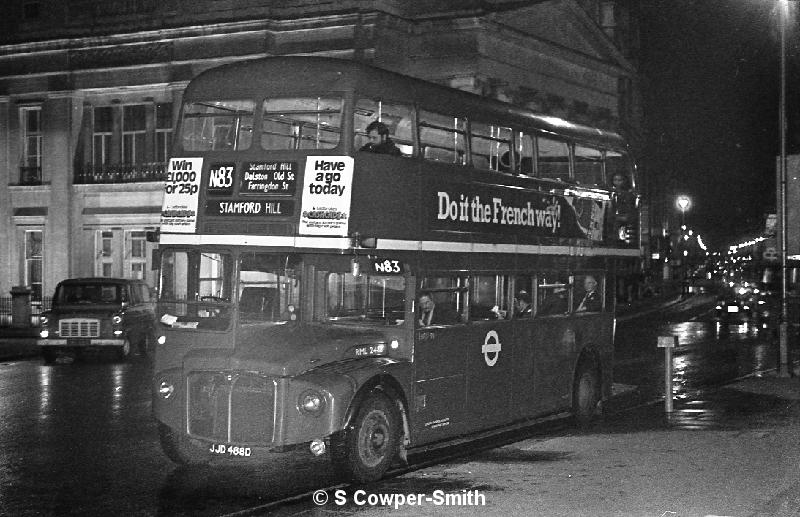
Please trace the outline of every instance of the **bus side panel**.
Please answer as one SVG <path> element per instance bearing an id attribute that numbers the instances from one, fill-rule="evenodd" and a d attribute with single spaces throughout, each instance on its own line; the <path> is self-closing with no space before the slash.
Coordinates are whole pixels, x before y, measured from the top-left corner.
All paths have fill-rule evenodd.
<path id="1" fill-rule="evenodd" d="M 467 356 L 466 400 L 469 416 L 467 424 L 470 432 L 505 424 L 515 419 L 510 410 L 512 388 L 515 378 L 513 373 L 516 344 L 514 338 L 511 321 L 494 321 L 470 325 L 471 332 L 464 343 L 464 352 Z"/>
<path id="2" fill-rule="evenodd" d="M 571 403 L 573 367 L 578 350 L 575 337 L 574 320 L 565 316 L 553 316 L 518 322 L 521 336 L 517 339 L 528 345 L 523 360 L 517 361 L 515 378 L 522 379 L 532 371 L 533 379 L 529 384 L 517 383 L 520 391 L 515 393 L 518 406 L 529 416 L 544 414 L 559 411 L 570 407 Z"/>
<path id="3" fill-rule="evenodd" d="M 466 369 L 467 360 L 464 344 L 469 335 L 469 330 L 464 324 L 450 327 L 436 327 L 418 330 L 414 354 L 414 391 L 411 415 L 411 425 L 415 445 L 418 445 L 447 438 L 463 432 L 466 412 Z"/>

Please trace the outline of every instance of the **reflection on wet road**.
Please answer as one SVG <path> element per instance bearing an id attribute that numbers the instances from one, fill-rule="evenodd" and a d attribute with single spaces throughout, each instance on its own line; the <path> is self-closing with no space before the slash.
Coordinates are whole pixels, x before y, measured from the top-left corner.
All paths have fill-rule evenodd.
<path id="1" fill-rule="evenodd" d="M 120 365 L 99 360 L 45 366 L 39 358 L 0 364 L 0 515 L 120 515 L 205 516 L 233 514 L 247 508 L 258 508 L 254 514 L 294 515 L 320 513 L 307 497 L 275 506 L 271 503 L 338 483 L 326 458 L 312 459 L 307 453 L 287 454 L 281 463 L 262 468 L 178 468 L 162 454 L 150 406 L 150 367 L 144 360 Z M 663 396 L 663 351 L 655 347 L 659 335 L 677 335 L 680 341 L 673 358 L 676 412 L 666 417 L 662 405 L 645 405 L 609 416 L 589 429 L 580 431 L 563 421 L 530 427 L 487 440 L 411 459 L 415 465 L 435 465 L 369 487 L 372 492 L 399 493 L 432 493 L 439 489 L 453 494 L 477 489 L 489 493 L 501 492 L 507 484 L 502 475 L 517 462 L 553 464 L 570 460 L 564 452 L 496 447 L 521 441 L 544 442 L 555 436 L 580 433 L 599 435 L 650 429 L 736 429 L 782 424 L 786 399 L 708 387 L 776 366 L 777 344 L 773 331 L 740 325 L 721 326 L 704 316 L 694 319 L 632 321 L 618 326 L 615 382 L 635 387 L 633 403 Z M 491 484 L 475 482 L 469 471 L 474 462 L 495 466 L 499 475 Z M 329 506 L 324 515 L 351 514 L 361 509 L 346 503 L 332 512 Z M 352 496 L 352 486 L 341 488 Z"/>

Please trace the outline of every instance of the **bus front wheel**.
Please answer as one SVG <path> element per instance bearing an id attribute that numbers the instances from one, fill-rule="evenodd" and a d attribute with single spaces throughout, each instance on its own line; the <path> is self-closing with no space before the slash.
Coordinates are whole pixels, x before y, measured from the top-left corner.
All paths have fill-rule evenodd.
<path id="1" fill-rule="evenodd" d="M 168 458 L 175 463 L 181 465 L 200 465 L 208 463 L 209 459 L 207 454 L 199 448 L 194 446 L 185 438 L 174 431 L 167 425 L 159 423 L 158 426 L 160 440 L 162 449 Z"/>
<path id="2" fill-rule="evenodd" d="M 373 392 L 363 402 L 358 410 L 352 425 L 346 431 L 332 450 L 332 458 L 338 473 L 348 479 L 363 483 L 376 481 L 384 475 L 398 454 L 401 430 L 400 413 L 395 403 L 380 392 Z"/>
<path id="3" fill-rule="evenodd" d="M 599 371 L 595 364 L 591 361 L 584 361 L 579 368 L 575 379 L 573 391 L 573 414 L 575 419 L 579 425 L 584 426 L 590 423 L 597 416 L 600 399 L 600 378 Z"/>

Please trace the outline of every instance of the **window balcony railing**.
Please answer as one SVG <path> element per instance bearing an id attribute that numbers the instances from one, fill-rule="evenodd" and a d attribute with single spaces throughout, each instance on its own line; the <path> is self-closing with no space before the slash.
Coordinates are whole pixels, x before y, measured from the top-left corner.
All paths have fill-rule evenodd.
<path id="1" fill-rule="evenodd" d="M 82 171 L 76 172 L 75 181 L 76 184 L 96 184 L 119 183 L 146 182 L 164 181 L 166 178 L 166 163 L 162 162 L 151 163 L 100 165 L 86 164 Z"/>
<path id="2" fill-rule="evenodd" d="M 42 185 L 42 178 L 41 167 L 20 167 L 19 185 Z"/>

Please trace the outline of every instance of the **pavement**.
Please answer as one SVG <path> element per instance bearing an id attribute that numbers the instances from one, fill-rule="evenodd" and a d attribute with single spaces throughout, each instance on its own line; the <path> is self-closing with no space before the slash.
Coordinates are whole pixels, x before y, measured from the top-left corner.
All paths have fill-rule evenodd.
<path id="1" fill-rule="evenodd" d="M 719 407 L 719 399 L 752 400 L 769 405 L 769 411 L 731 423 L 689 407 L 676 410 L 652 428 L 637 429 L 634 418 L 626 418 L 616 426 L 608 422 L 598 424 L 598 429 L 526 440 L 413 472 L 379 485 L 373 490 L 406 496 L 419 493 L 423 502 L 393 506 L 361 504 L 373 491 L 363 486 L 366 493 L 357 499 L 354 491 L 344 496 L 348 503 L 339 508 L 332 493 L 326 509 L 337 515 L 380 516 L 548 516 L 688 517 L 693 516 L 781 517 L 800 516 L 800 385 L 797 377 L 785 378 L 767 374 L 743 379 L 708 396 L 713 406 Z M 449 504 L 435 504 L 443 499 L 435 490 L 442 490 L 453 496 Z M 642 413 L 664 410 L 651 406 L 636 410 Z"/>
<path id="2" fill-rule="evenodd" d="M 0 361 L 9 361 L 41 355 L 35 344 L 36 337 L 38 337 L 38 329 L 34 328 L 16 328 L 0 327 Z"/>

